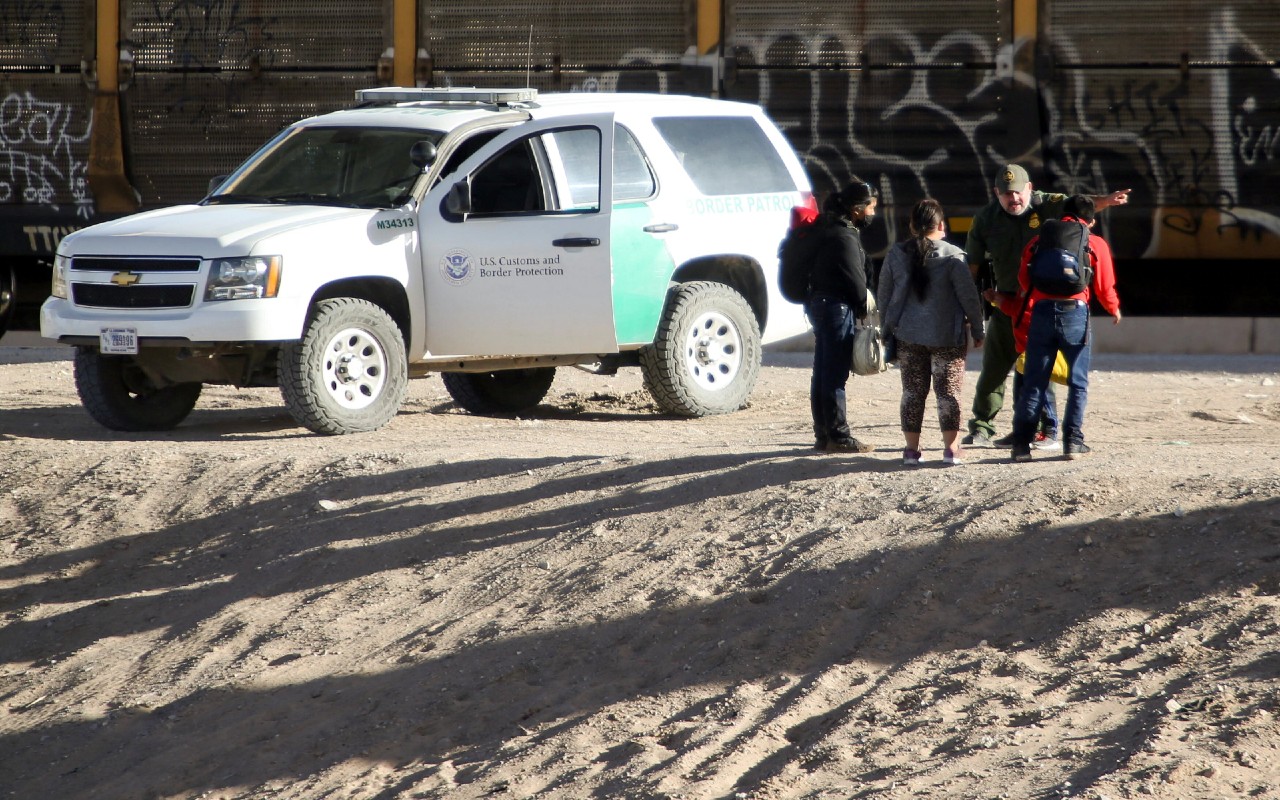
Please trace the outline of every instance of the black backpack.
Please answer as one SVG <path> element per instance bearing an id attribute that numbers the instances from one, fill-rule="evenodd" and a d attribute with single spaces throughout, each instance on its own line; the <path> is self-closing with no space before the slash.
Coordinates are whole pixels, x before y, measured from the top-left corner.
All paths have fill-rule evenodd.
<path id="1" fill-rule="evenodd" d="M 814 214 L 801 206 L 793 211 L 793 223 L 778 247 L 779 266 L 778 281 L 782 296 L 790 302 L 802 304 L 806 302 L 809 290 L 812 269 L 822 238 L 819 226 L 814 224 Z"/>
<path id="2" fill-rule="evenodd" d="M 1089 287 L 1093 274 L 1088 243 L 1090 231 L 1086 225 L 1075 221 L 1049 220 L 1042 225 L 1037 243 L 1033 247 L 1028 267 L 1028 278 L 1033 288 L 1048 296 L 1067 297 L 1081 293 Z"/>

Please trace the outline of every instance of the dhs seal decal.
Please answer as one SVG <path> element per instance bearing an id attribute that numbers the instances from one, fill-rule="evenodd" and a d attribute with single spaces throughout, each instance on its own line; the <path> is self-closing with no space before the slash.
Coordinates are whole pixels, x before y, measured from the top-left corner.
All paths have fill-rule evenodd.
<path id="1" fill-rule="evenodd" d="M 472 257 L 467 251 L 456 249 L 445 252 L 440 262 L 440 270 L 444 278 L 449 282 L 455 285 L 463 285 L 469 282 L 474 275 L 474 262 Z"/>

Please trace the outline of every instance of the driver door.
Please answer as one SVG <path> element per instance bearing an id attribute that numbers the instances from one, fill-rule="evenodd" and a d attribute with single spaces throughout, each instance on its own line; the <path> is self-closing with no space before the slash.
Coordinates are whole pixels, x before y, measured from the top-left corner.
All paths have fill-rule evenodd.
<path id="1" fill-rule="evenodd" d="M 609 235 L 612 189 L 613 114 L 589 114 L 523 124 L 508 129 L 480 148 L 428 192 L 420 209 L 426 318 L 426 343 L 429 356 L 586 354 L 616 352 Z"/>

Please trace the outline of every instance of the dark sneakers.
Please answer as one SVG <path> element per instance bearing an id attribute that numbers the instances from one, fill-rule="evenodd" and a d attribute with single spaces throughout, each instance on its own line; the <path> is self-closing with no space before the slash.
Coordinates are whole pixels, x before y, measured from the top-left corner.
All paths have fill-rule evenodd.
<path id="1" fill-rule="evenodd" d="M 990 441 L 990 446 L 994 448 L 1005 449 L 1013 447 L 1015 439 L 1013 433 L 1010 433 L 1002 437 Z"/>
<path id="2" fill-rule="evenodd" d="M 827 443 L 826 452 L 831 453 L 868 453 L 874 451 L 873 447 L 854 438 L 832 440 Z"/>
<path id="3" fill-rule="evenodd" d="M 962 442 L 963 445 L 973 447 L 992 447 L 992 438 L 985 432 L 978 430 L 963 437 Z"/>
<path id="4" fill-rule="evenodd" d="M 1011 459 L 1015 462 L 1030 462 L 1032 459 L 1030 445 L 1025 443 L 1013 443 L 1011 451 Z"/>
<path id="5" fill-rule="evenodd" d="M 1064 452 L 1067 459 L 1073 460 L 1081 456 L 1089 454 L 1092 450 L 1088 446 L 1081 441 L 1067 441 L 1064 445 Z"/>

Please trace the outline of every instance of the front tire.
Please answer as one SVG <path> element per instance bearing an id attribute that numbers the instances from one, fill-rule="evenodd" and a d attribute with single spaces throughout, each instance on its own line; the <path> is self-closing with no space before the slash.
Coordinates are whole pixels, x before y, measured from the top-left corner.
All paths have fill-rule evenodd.
<path id="1" fill-rule="evenodd" d="M 554 379 L 555 367 L 539 367 L 479 373 L 446 372 L 442 374 L 442 380 L 446 389 L 457 405 L 471 413 L 479 415 L 522 412 L 535 407 L 544 399 Z"/>
<path id="2" fill-rule="evenodd" d="M 336 298 L 319 302 L 301 341 L 282 344 L 278 369 L 278 381 L 285 404 L 297 422 L 315 433 L 337 435 L 377 430 L 391 420 L 400 409 L 407 386 L 407 366 L 404 345 L 400 330 L 390 316 L 380 307 L 367 301 L 353 298 Z"/>
<path id="3" fill-rule="evenodd" d="M 74 356 L 74 377 L 77 391 L 86 410 L 93 419 L 110 430 L 132 432 L 171 430 L 183 421 L 194 407 L 202 391 L 202 383 L 182 383 L 159 386 L 129 356 L 106 356 L 91 348 L 77 347 Z"/>
<path id="4" fill-rule="evenodd" d="M 681 416 L 696 417 L 734 412 L 745 405 L 758 377 L 761 361 L 761 334 L 754 314 L 744 298 L 726 285 L 714 282 L 689 282 L 671 289 L 653 345 L 642 348 L 639 355 L 646 388 L 664 411 Z"/>

